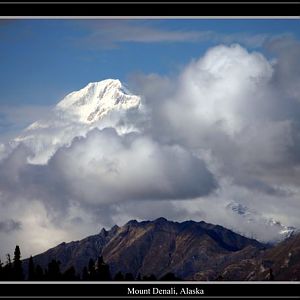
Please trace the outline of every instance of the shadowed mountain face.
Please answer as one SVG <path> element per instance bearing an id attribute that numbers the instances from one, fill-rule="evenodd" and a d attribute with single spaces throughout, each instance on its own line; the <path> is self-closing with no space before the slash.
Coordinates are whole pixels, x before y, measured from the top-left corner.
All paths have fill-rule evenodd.
<path id="1" fill-rule="evenodd" d="M 103 256 L 105 262 L 109 264 L 111 272 L 114 276 L 118 271 L 133 273 L 135 278 L 138 274 L 145 275 L 153 275 L 160 277 L 170 272 L 183 279 L 192 280 L 212 280 L 218 277 L 226 267 L 243 259 L 250 259 L 257 255 L 265 246 L 253 239 L 249 239 L 220 226 L 199 222 L 188 221 L 180 223 L 168 221 L 162 217 L 154 221 L 137 222 L 133 220 L 121 227 L 115 226 L 108 231 L 102 229 L 100 233 L 75 242 L 63 243 L 41 254 L 34 257 L 34 262 L 44 267 L 53 259 L 61 261 L 61 269 L 65 270 L 73 265 L 79 274 L 87 264 L 90 258 L 96 259 L 99 255 Z M 24 261 L 24 269 L 26 270 L 27 261 Z"/>
<path id="2" fill-rule="evenodd" d="M 222 276 L 224 280 L 271 280 L 270 277 L 273 277 L 274 280 L 285 281 L 300 281 L 300 233 L 293 235 L 277 245 L 264 251 L 262 251 L 256 256 L 250 259 L 241 257 L 239 261 L 237 260 L 222 271 Z"/>

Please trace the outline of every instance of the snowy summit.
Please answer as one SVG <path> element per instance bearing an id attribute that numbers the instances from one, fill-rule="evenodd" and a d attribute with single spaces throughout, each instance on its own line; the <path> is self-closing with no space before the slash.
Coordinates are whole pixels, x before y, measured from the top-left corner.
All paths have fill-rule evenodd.
<path id="1" fill-rule="evenodd" d="M 100 130 L 109 127 L 113 127 L 120 134 L 139 130 L 130 121 L 126 116 L 127 112 L 134 111 L 139 114 L 142 110 L 140 97 L 132 94 L 125 88 L 119 80 L 113 79 L 107 79 L 102 81 L 90 83 L 82 89 L 70 93 L 59 102 L 50 113 L 48 118 L 41 119 L 31 124 L 17 137 L 11 143 L 12 148 L 23 142 L 32 153 L 28 158 L 28 162 L 36 164 L 45 164 L 58 148 L 65 145 L 69 145 L 75 137 L 85 136 L 90 131 L 96 128 Z"/>
<path id="2" fill-rule="evenodd" d="M 56 106 L 56 112 L 66 113 L 77 117 L 82 123 L 92 123 L 99 120 L 113 110 L 125 110 L 138 107 L 140 103 L 140 97 L 133 95 L 123 86 L 119 80 L 112 79 L 109 79 L 98 82 L 90 83 L 85 87 L 78 91 L 73 92 L 69 94 L 61 101 Z"/>

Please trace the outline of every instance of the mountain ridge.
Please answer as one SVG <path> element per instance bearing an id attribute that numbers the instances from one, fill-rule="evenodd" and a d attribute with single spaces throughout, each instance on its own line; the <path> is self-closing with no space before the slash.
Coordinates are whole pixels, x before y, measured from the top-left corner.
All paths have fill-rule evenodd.
<path id="1" fill-rule="evenodd" d="M 60 260 L 62 271 L 73 265 L 79 274 L 87 264 L 90 258 L 96 259 L 100 254 L 109 265 L 113 276 L 120 271 L 124 273 L 132 273 L 135 278 L 139 274 L 145 276 L 153 275 L 161 277 L 170 271 L 180 278 L 191 280 L 210 280 L 218 275 L 221 269 L 229 263 L 231 258 L 241 251 L 245 252 L 244 256 L 248 257 L 254 250 L 259 251 L 267 246 L 255 240 L 244 237 L 219 225 L 210 224 L 203 221 L 199 222 L 191 221 L 177 222 L 169 221 L 163 217 L 152 221 L 141 221 L 131 220 L 122 226 L 113 226 L 110 230 L 102 229 L 98 234 L 87 237 L 81 240 L 68 243 L 63 243 L 34 257 L 34 261 L 44 267 L 53 259 Z"/>

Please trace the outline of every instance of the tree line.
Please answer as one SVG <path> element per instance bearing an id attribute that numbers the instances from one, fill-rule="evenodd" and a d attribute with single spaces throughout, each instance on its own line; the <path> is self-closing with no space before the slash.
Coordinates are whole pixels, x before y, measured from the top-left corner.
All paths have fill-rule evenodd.
<path id="1" fill-rule="evenodd" d="M 61 263 L 59 260 L 53 259 L 49 262 L 46 268 L 42 268 L 39 264 L 35 264 L 32 255 L 29 259 L 28 264 L 27 275 L 25 275 L 22 264 L 20 247 L 17 245 L 14 252 L 14 256 L 12 260 L 10 254 L 7 254 L 5 265 L 0 259 L 0 281 L 18 281 L 22 280 L 37 281 L 75 281 L 79 280 L 88 281 L 109 281 L 113 280 L 118 281 L 128 281 L 139 280 L 150 281 L 161 280 L 172 281 L 181 280 L 172 273 L 168 273 L 160 278 L 156 278 L 154 275 L 144 276 L 138 274 L 135 278 L 132 273 L 126 273 L 124 274 L 120 271 L 113 277 L 110 271 L 109 265 L 105 263 L 102 256 L 99 256 L 97 260 L 90 258 L 88 265 L 83 268 L 81 274 L 78 274 L 73 266 L 62 272 L 60 267 Z"/>

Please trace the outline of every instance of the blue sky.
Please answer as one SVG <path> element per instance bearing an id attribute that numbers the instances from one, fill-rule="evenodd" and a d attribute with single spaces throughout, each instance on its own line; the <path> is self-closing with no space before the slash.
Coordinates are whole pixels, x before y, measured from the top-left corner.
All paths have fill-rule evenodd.
<path id="1" fill-rule="evenodd" d="M 0 20 L 0 256 L 20 244 L 23 257 L 43 251 L 64 241 L 77 240 L 94 233 L 97 228 L 123 224 L 132 219 L 146 220 L 164 216 L 171 220 L 202 220 L 267 240 L 275 234 L 262 225 L 271 217 L 285 225 L 299 228 L 300 133 L 300 32 L 299 19 L 289 20 L 181 20 Z M 67 94 L 83 87 L 89 83 L 117 77 L 137 94 L 145 96 L 142 106 L 130 111 L 117 109 L 102 122 L 84 124 L 70 114 L 51 113 L 51 108 Z M 267 217 L 252 226 L 227 212 L 228 201 L 235 201 Z M 26 132 L 21 131 L 37 119 L 41 126 Z M 130 134 L 117 134 L 124 127 Z M 14 143 L 5 143 L 18 136 Z M 143 76 L 153 73 L 162 76 Z"/>
<path id="2" fill-rule="evenodd" d="M 31 118 L 24 118 L 22 125 L 16 127 L 13 123 L 13 117 L 9 117 L 9 107 L 24 106 L 53 106 L 68 93 L 81 88 L 90 82 L 110 78 L 117 78 L 126 83 L 132 74 L 139 73 L 156 73 L 171 76 L 178 73 L 183 66 L 193 59 L 197 59 L 211 46 L 222 43 L 228 44 L 237 42 L 251 50 L 258 50 L 264 52 L 266 43 L 275 37 L 289 35 L 299 40 L 300 34 L 299 20 L 213 20 L 198 19 L 190 20 L 176 19 L 178 20 L 8 20 L 0 20 L 0 65 L 0 133 L 12 127 L 17 130 L 27 122 L 31 122 Z"/>

